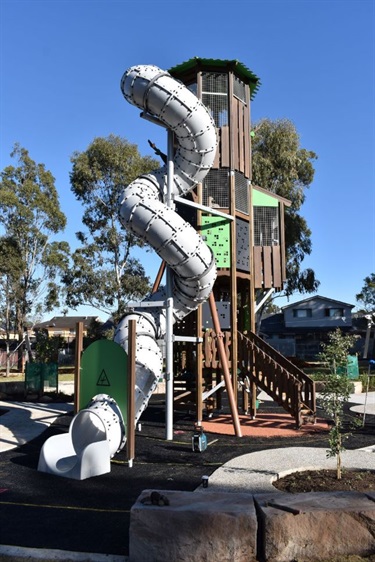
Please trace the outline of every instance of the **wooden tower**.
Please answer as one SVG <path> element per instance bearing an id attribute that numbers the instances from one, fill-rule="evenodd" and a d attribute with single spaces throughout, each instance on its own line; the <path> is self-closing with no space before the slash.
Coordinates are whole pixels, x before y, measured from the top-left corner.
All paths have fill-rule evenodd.
<path id="1" fill-rule="evenodd" d="M 219 211 L 221 215 L 179 204 L 178 211 L 201 232 L 214 253 L 219 274 L 213 291 L 222 330 L 225 338 L 234 390 L 237 399 L 237 374 L 239 370 L 238 347 L 238 334 L 255 333 L 255 317 L 257 301 L 271 289 L 280 290 L 285 280 L 284 208 L 289 202 L 264 189 L 252 185 L 251 146 L 251 118 L 250 106 L 259 86 L 259 78 L 241 63 L 234 60 L 223 60 L 194 58 L 171 69 L 169 73 L 190 88 L 210 111 L 216 125 L 219 144 L 214 165 L 202 183 L 198 185 L 192 197 L 200 205 Z M 197 312 L 190 315 L 176 329 L 177 334 L 195 336 L 202 339 L 203 343 L 177 346 L 176 371 L 183 370 L 196 374 L 197 386 L 196 401 L 198 420 L 201 420 L 205 392 L 213 383 L 206 380 L 208 370 L 213 371 L 219 365 L 208 349 L 209 342 L 205 336 L 213 327 L 209 307 L 205 303 Z"/>

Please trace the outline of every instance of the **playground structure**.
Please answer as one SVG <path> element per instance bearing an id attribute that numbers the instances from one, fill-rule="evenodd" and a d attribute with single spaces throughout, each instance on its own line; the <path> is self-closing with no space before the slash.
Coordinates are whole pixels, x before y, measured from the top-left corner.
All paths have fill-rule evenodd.
<path id="1" fill-rule="evenodd" d="M 235 404 L 254 419 L 257 407 L 257 389 L 264 390 L 295 419 L 296 426 L 300 427 L 306 419 L 315 419 L 315 389 L 313 381 L 301 370 L 256 335 L 256 315 L 259 309 L 275 291 L 280 291 L 286 280 L 285 236 L 284 215 L 290 201 L 252 183 L 250 106 L 259 86 L 259 78 L 239 61 L 193 58 L 171 69 L 170 73 L 192 90 L 210 111 L 214 119 L 218 143 L 218 147 L 213 165 L 205 178 L 189 196 L 198 208 L 188 207 L 178 202 L 178 210 L 203 236 L 214 253 L 218 274 L 210 300 L 214 300 L 220 323 L 219 331 L 213 324 L 212 306 L 203 305 L 176 326 L 175 333 L 182 339 L 174 345 L 174 367 L 176 374 L 175 407 L 195 409 L 198 422 L 202 420 L 204 411 L 211 412 L 220 407 L 222 389 L 229 386 L 223 379 L 223 361 L 219 354 L 219 344 L 224 346 L 227 365 L 230 372 Z M 196 345 L 183 339 L 186 334 L 197 336 L 202 342 Z"/>
<path id="2" fill-rule="evenodd" d="M 125 227 L 151 245 L 167 267 L 166 286 L 160 288 L 160 275 L 150 296 L 130 310 L 116 328 L 115 341 L 126 352 L 135 355 L 135 394 L 134 423 L 141 416 L 165 369 L 166 386 L 167 439 L 173 439 L 173 408 L 178 407 L 195 408 L 197 424 L 202 422 L 204 408 L 211 411 L 220 405 L 220 395 L 224 386 L 228 395 L 235 434 L 241 436 L 238 418 L 238 384 L 242 383 L 242 408 L 255 418 L 257 388 L 263 389 L 295 418 L 297 428 L 301 426 L 305 417 L 315 417 L 315 385 L 304 373 L 255 334 L 255 313 L 273 291 L 281 289 L 285 280 L 284 208 L 290 202 L 251 183 L 250 101 L 259 86 L 259 79 L 238 61 L 222 61 L 207 59 L 193 59 L 166 72 L 154 66 L 135 66 L 126 71 L 121 82 L 121 89 L 126 100 L 142 110 L 142 116 L 169 130 L 167 164 L 155 172 L 141 176 L 124 189 L 120 204 L 120 219 Z M 125 444 L 127 429 L 112 448 L 106 445 L 106 462 L 91 471 L 65 468 L 86 458 L 86 447 L 98 452 L 110 435 L 102 422 L 98 435 L 91 428 L 97 420 L 89 411 L 74 421 L 68 437 L 74 446 L 64 446 L 64 456 L 75 460 L 63 461 L 47 441 L 41 453 L 40 470 L 79 479 L 108 471 L 109 458 Z M 129 344 L 129 325 L 135 325 L 135 350 Z M 80 438 L 86 431 L 86 422 L 94 445 Z M 111 396 L 93 398 L 108 404 Z M 160 343 L 166 343 L 165 363 Z M 89 462 L 95 465 L 95 452 Z M 119 417 L 118 428 L 123 423 Z"/>

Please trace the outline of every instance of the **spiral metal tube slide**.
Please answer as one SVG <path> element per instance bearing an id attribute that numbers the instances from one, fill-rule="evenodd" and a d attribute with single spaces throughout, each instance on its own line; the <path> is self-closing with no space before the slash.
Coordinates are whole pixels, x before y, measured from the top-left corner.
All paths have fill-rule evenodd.
<path id="1" fill-rule="evenodd" d="M 209 297 L 216 278 L 216 267 L 212 252 L 195 229 L 164 203 L 167 190 L 167 167 L 139 177 L 124 189 L 120 203 L 120 220 L 125 227 L 149 244 L 174 272 L 173 301 L 173 314 L 175 322 L 181 320 Z M 157 66 L 133 66 L 122 75 L 121 88 L 125 99 L 162 123 L 174 133 L 178 145 L 173 159 L 174 171 L 172 195 L 184 196 L 203 180 L 213 164 L 217 146 L 215 125 L 208 111 L 198 98 L 183 85 Z M 145 300 L 150 302 L 150 308 L 139 307 L 122 319 L 116 329 L 115 341 L 128 350 L 128 323 L 130 319 L 136 319 L 136 421 L 144 410 L 162 372 L 162 356 L 157 340 L 164 336 L 166 329 L 166 314 L 163 308 L 151 306 L 152 301 L 165 301 L 167 297 L 164 287 Z"/>
<path id="2" fill-rule="evenodd" d="M 44 472 L 72 479 L 81 480 L 111 472 L 110 460 L 126 443 L 125 428 L 121 411 L 115 400 L 107 394 L 100 394 L 93 397 L 87 407 L 76 414 L 71 422 L 68 434 L 55 435 L 46 440 L 41 450 L 38 465 L 38 471 Z"/>

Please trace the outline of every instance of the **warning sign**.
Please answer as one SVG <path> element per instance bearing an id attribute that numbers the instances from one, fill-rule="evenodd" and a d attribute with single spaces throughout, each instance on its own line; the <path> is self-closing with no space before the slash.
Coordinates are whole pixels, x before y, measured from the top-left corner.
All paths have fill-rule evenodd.
<path id="1" fill-rule="evenodd" d="M 96 386 L 111 386 L 108 378 L 104 369 L 101 372 L 101 373 L 96 384 L 98 385 Z"/>

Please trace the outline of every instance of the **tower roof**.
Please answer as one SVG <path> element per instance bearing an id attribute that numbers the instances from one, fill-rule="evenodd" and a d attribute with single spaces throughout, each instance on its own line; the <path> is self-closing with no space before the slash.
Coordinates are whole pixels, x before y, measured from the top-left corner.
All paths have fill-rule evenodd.
<path id="1" fill-rule="evenodd" d="M 179 78 L 192 70 L 204 70 L 216 72 L 225 71 L 232 71 L 244 82 L 249 85 L 251 98 L 252 100 L 254 98 L 260 85 L 260 80 L 254 73 L 238 60 L 209 59 L 197 57 L 194 57 L 180 64 L 169 69 L 170 74 L 175 78 Z"/>

